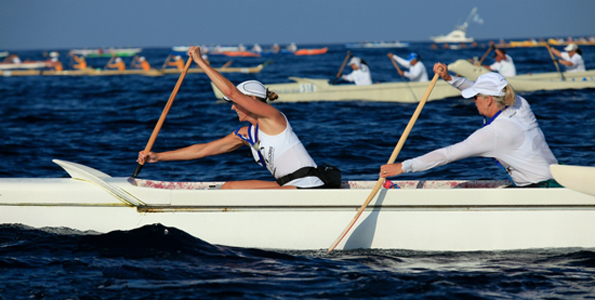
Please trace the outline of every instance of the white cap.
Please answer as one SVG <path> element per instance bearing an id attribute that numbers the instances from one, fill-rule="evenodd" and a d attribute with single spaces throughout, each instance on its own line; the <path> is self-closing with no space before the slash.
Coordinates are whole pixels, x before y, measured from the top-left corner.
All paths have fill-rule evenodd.
<path id="1" fill-rule="evenodd" d="M 362 66 L 361 65 L 361 59 L 357 57 L 352 57 L 348 64 L 349 66 L 354 64 L 358 67 Z"/>
<path id="2" fill-rule="evenodd" d="M 123 60 L 119 57 L 118 56 L 115 60 L 115 62 L 120 62 Z"/>
<path id="3" fill-rule="evenodd" d="M 139 61 L 145 61 L 146 60 L 144 56 L 140 56 L 142 57 L 139 57 Z"/>
<path id="4" fill-rule="evenodd" d="M 500 97 L 505 95 L 505 92 L 502 90 L 509 84 L 506 80 L 500 73 L 490 72 L 479 76 L 477 80 L 473 86 L 462 91 L 462 96 L 467 99 L 471 98 L 478 94 Z"/>
<path id="5" fill-rule="evenodd" d="M 50 52 L 49 56 L 53 58 L 59 57 L 59 53 L 55 51 L 51 51 L 53 52 Z"/>
<path id="6" fill-rule="evenodd" d="M 255 96 L 259 98 L 266 99 L 267 95 L 267 90 L 265 86 L 260 82 L 255 80 L 249 80 L 241 83 L 236 86 L 240 92 L 241 92 L 245 95 L 251 96 Z M 228 101 L 232 101 L 230 99 L 224 96 L 224 100 Z"/>
<path id="7" fill-rule="evenodd" d="M 577 50 L 578 48 L 578 46 L 576 44 L 572 43 L 568 45 L 563 49 L 568 52 Z"/>

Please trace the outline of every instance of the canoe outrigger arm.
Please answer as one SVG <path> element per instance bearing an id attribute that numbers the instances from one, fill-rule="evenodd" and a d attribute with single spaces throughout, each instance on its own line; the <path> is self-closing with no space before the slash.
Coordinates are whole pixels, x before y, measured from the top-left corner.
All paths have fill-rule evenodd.
<path id="1" fill-rule="evenodd" d="M 104 179 L 112 177 L 100 171 L 80 164 L 56 159 L 51 160 L 64 169 L 73 179 L 85 181 L 93 183 L 97 185 L 127 205 L 135 207 L 143 206 L 147 205 L 144 202 L 122 189 L 107 182 Z"/>

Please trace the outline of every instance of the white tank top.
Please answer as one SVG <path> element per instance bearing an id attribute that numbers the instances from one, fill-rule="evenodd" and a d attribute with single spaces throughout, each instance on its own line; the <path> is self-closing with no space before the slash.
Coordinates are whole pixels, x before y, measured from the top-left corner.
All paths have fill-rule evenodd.
<path id="1" fill-rule="evenodd" d="M 266 167 L 276 179 L 292 173 L 304 167 L 318 167 L 297 136 L 293 131 L 291 126 L 285 115 L 283 114 L 286 120 L 287 126 L 283 132 L 274 136 L 267 135 L 259 129 L 255 136 L 255 126 L 249 126 L 249 134 L 253 137 L 258 136 L 258 151 L 253 147 L 250 148 L 256 161 L 260 163 L 262 156 Z M 302 188 L 318 187 L 325 184 L 317 177 L 310 176 L 293 180 L 285 184 Z"/>

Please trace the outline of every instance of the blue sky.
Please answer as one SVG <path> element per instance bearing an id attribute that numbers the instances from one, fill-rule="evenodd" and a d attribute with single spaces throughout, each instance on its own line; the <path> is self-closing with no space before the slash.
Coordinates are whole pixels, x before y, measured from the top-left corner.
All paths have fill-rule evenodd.
<path id="1" fill-rule="evenodd" d="M 195 44 L 250 45 L 257 43 L 265 45 L 274 43 L 285 44 L 292 42 L 299 44 L 330 44 L 363 41 L 429 41 L 429 36 L 445 34 L 464 21 L 475 5 L 484 24 L 470 23 L 467 35 L 479 39 L 521 39 L 533 37 L 558 37 L 595 35 L 595 0 L 489 0 L 484 1 L 458 0 L 211 0 L 172 0 L 168 1 L 146 0 L 104 0 L 100 1 L 80 0 L 0 0 L 0 50 L 61 49 L 89 47 L 166 47 Z"/>

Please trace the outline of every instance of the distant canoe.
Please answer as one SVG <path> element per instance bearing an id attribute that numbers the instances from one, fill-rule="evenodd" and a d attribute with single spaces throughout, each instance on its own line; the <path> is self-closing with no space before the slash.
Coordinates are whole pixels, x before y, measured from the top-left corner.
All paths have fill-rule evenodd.
<path id="1" fill-rule="evenodd" d="M 32 62 L 10 63 L 0 62 L 0 70 L 10 70 L 29 69 L 39 69 L 46 68 L 51 66 L 51 63 L 47 61 L 30 61 Z"/>
<path id="2" fill-rule="evenodd" d="M 504 48 L 530 47 L 546 47 L 548 44 L 554 46 L 565 46 L 572 43 L 582 46 L 580 45 L 586 46 L 595 45 L 595 41 L 584 40 L 568 41 L 562 41 L 550 38 L 546 41 L 542 40 L 540 41 L 534 40 L 512 41 L 507 43 L 503 43 L 497 44 L 497 47 Z"/>
<path id="3" fill-rule="evenodd" d="M 249 51 L 223 51 L 222 54 L 229 57 L 258 57 L 262 56 L 258 53 Z"/>
<path id="4" fill-rule="evenodd" d="M 325 48 L 313 49 L 300 49 L 294 52 L 294 55 L 298 56 L 313 55 L 319 55 L 327 53 L 328 49 L 327 47 L 323 47 Z"/>
<path id="5" fill-rule="evenodd" d="M 148 71 L 137 69 L 130 69 L 122 71 L 116 70 L 109 70 L 88 68 L 84 70 L 65 70 L 61 71 L 49 70 L 12 70 L 0 71 L 0 76 L 8 77 L 15 76 L 113 76 L 126 75 L 159 76 L 167 74 L 180 74 L 182 70 L 174 69 L 152 69 Z M 236 67 L 232 68 L 226 67 L 214 68 L 221 73 L 259 73 L 269 62 L 253 67 Z M 204 70 L 197 68 L 190 68 L 187 73 L 204 73 Z"/>
<path id="6" fill-rule="evenodd" d="M 267 51 L 260 52 L 246 51 L 223 51 L 222 53 L 227 56 L 232 57 L 260 57 L 264 56 L 287 55 L 303 56 L 316 55 L 320 55 L 324 54 L 328 52 L 328 47 L 323 47 L 325 48 L 301 49 L 294 52 L 284 49 L 277 52 Z"/>
<path id="7" fill-rule="evenodd" d="M 595 69 L 583 72 L 563 72 L 564 80 L 562 80 L 559 72 L 538 73 L 530 74 L 524 74 L 506 78 L 516 92 L 531 92 L 541 90 L 557 90 L 574 89 L 595 88 Z M 475 66 L 466 60 L 458 60 L 448 65 L 449 70 L 471 80 L 475 81 L 480 75 L 490 72 L 485 67 L 479 66 Z"/>
<path id="8" fill-rule="evenodd" d="M 430 82 L 391 82 L 360 86 L 349 84 L 331 85 L 327 79 L 317 79 L 289 77 L 295 82 L 291 83 L 271 84 L 265 84 L 265 86 L 279 95 L 279 99 L 275 102 L 297 102 L 320 101 L 371 101 L 392 102 L 415 103 L 420 101 L 428 88 Z M 444 81 L 438 81 L 427 101 L 437 100 L 452 97 L 460 96 L 460 91 Z M 218 99 L 222 99 L 223 94 L 212 84 L 213 91 Z"/>
<path id="9" fill-rule="evenodd" d="M 403 43 L 398 41 L 392 42 L 386 42 L 380 41 L 382 42 L 367 42 L 351 43 L 345 44 L 346 48 L 368 49 L 389 48 L 404 48 L 409 47 L 410 43 Z"/>
<path id="10" fill-rule="evenodd" d="M 220 73 L 259 73 L 267 65 L 272 62 L 267 62 L 254 67 L 225 67 L 213 68 Z M 169 69 L 158 69 L 165 74 L 180 74 L 182 70 L 171 68 Z M 187 73 L 204 73 L 204 70 L 199 68 L 190 68 Z"/>
<path id="11" fill-rule="evenodd" d="M 90 58 L 101 57 L 110 57 L 114 56 L 123 57 L 133 56 L 141 52 L 143 48 L 110 48 L 108 49 L 74 49 L 69 52 L 70 56 L 73 54 L 83 56 Z"/>

